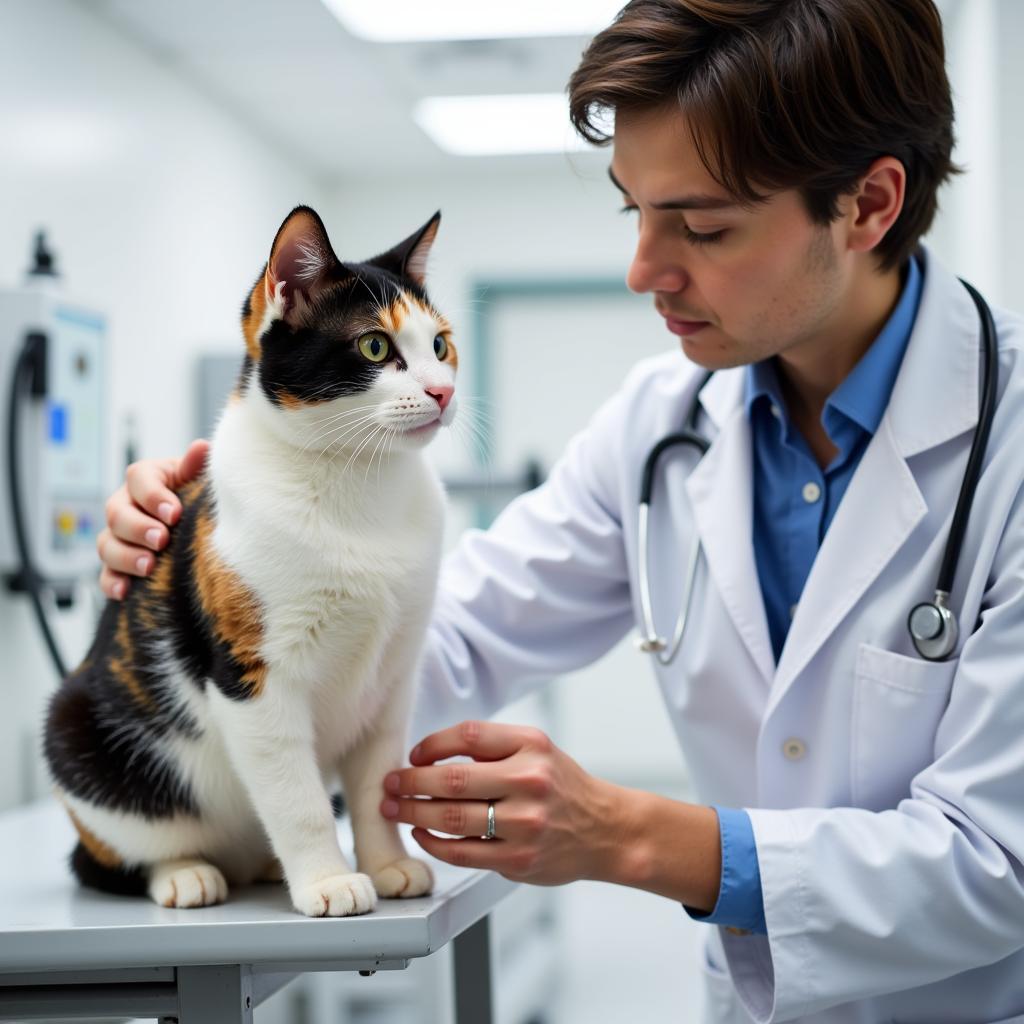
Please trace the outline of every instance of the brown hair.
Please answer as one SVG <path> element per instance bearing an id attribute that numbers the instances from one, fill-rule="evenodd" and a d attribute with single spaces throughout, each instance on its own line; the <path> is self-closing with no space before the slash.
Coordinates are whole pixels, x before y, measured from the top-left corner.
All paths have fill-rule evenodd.
<path id="1" fill-rule="evenodd" d="M 939 185 L 959 169 L 951 162 L 953 109 L 945 66 L 941 19 L 932 0 L 631 0 L 608 28 L 594 38 L 569 82 L 570 117 L 579 134 L 599 146 L 612 139 L 599 125 L 605 112 L 646 110 L 677 100 L 681 112 L 687 116 L 700 159 L 717 182 L 742 202 L 753 205 L 768 198 L 764 191 L 799 188 L 812 221 L 826 225 L 838 217 L 838 196 L 855 192 L 857 182 L 874 160 L 887 154 L 901 160 L 907 175 L 906 196 L 899 217 L 876 248 L 881 270 L 902 265 L 934 219 Z"/>

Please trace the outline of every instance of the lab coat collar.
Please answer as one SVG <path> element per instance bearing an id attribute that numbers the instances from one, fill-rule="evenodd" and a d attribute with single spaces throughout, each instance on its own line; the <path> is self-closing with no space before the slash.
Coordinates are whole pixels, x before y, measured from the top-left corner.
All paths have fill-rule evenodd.
<path id="1" fill-rule="evenodd" d="M 979 413 L 980 320 L 974 303 L 964 286 L 924 246 L 917 251 L 924 271 L 923 294 L 911 338 L 886 412 L 898 450 L 905 459 L 957 437 L 977 424 Z"/>

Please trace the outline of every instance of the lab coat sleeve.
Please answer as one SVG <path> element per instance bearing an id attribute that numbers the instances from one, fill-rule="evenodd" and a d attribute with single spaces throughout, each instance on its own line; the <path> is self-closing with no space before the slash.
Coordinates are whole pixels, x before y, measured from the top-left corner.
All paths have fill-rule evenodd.
<path id="1" fill-rule="evenodd" d="M 423 660 L 411 730 L 413 739 L 467 718 L 488 716 L 552 676 L 581 667 L 606 653 L 633 625 L 616 474 L 629 395 L 629 383 L 598 411 L 586 430 L 573 439 L 543 485 L 511 502 L 487 531 L 470 530 L 445 561 Z"/>
<path id="2" fill-rule="evenodd" d="M 1019 494 L 1000 543 L 977 629 L 965 642 L 953 680 L 950 699 L 936 734 L 934 761 L 913 778 L 909 795 L 893 809 L 876 812 L 853 808 L 777 810 L 749 809 L 759 860 L 768 937 L 721 935 L 733 981 L 748 1010 L 759 1023 L 791 1020 L 845 1002 L 924 985 L 1003 959 L 1024 946 L 1024 684 L 1024 512 Z"/>

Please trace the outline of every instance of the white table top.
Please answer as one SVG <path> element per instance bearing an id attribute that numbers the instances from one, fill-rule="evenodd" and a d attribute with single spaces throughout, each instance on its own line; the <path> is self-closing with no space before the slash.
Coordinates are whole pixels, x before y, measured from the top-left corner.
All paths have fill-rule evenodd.
<path id="1" fill-rule="evenodd" d="M 224 905 L 193 909 L 166 909 L 143 897 L 114 896 L 81 887 L 70 872 L 67 860 L 77 838 L 66 814 L 55 802 L 45 802 L 0 815 L 0 974 L 205 964 L 261 964 L 278 969 L 314 964 L 337 964 L 409 959 L 434 952 L 492 909 L 516 885 L 491 872 L 461 870 L 433 860 L 437 885 L 433 896 L 403 900 L 382 900 L 370 915 L 336 919 L 309 919 L 293 911 L 283 885 L 263 884 L 233 889 Z M 341 830 L 342 848 L 348 853 L 352 845 Z M 422 853 L 407 837 L 406 848 Z"/>

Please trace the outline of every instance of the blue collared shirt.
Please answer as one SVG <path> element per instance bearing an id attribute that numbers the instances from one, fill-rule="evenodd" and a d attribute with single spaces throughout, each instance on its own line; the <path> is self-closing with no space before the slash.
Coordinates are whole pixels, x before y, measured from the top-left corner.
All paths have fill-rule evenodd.
<path id="1" fill-rule="evenodd" d="M 793 614 L 822 541 L 867 446 L 878 427 L 890 397 L 916 316 L 924 280 L 916 259 L 910 259 L 901 295 L 886 325 L 861 359 L 827 400 L 822 415 L 823 428 L 838 451 L 826 468 L 820 468 L 801 432 L 789 420 L 773 359 L 749 366 L 745 382 L 745 406 L 751 425 L 753 457 L 753 540 L 756 563 L 775 659 L 779 660 Z M 744 811 L 717 807 L 723 863 L 718 902 L 710 915 L 691 914 L 700 920 L 766 934 L 761 884 L 755 842 L 749 817 Z"/>

